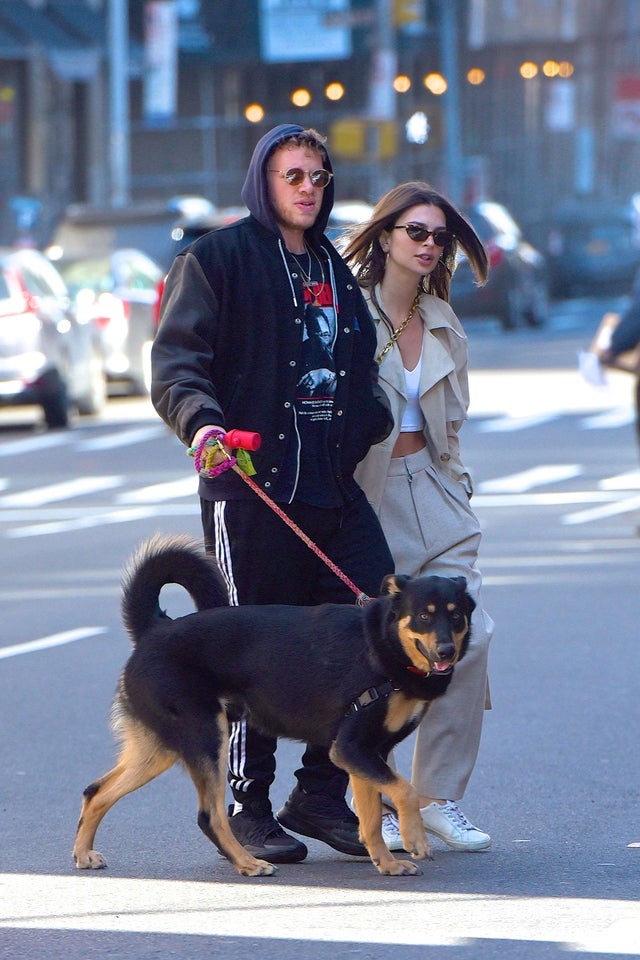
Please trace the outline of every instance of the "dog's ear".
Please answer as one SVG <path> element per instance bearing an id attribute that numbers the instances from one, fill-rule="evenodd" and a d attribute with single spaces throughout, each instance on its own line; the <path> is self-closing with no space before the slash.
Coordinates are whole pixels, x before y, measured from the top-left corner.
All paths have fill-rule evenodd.
<path id="1" fill-rule="evenodd" d="M 467 617 L 470 617 L 476 606 L 476 603 L 467 591 L 467 581 L 465 577 L 459 576 L 461 577 L 451 578 L 456 585 L 466 613 Z"/>
<path id="2" fill-rule="evenodd" d="M 384 577 L 381 585 L 380 592 L 380 596 L 394 596 L 402 592 L 407 583 L 413 578 L 407 575 L 400 575 L 392 574 Z"/>

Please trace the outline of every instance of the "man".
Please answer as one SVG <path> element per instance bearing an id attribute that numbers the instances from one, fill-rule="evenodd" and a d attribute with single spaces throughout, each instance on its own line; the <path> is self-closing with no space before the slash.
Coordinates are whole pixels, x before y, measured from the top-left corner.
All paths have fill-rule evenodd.
<path id="1" fill-rule="evenodd" d="M 392 428 L 388 405 L 377 383 L 374 327 L 354 279 L 324 234 L 334 195 L 332 170 L 322 136 L 292 123 L 271 129 L 256 145 L 241 194 L 250 216 L 204 236 L 176 257 L 166 280 L 159 328 L 152 352 L 152 400 L 158 412 L 187 446 L 197 445 L 212 428 L 258 431 L 262 437 L 261 449 L 251 455 L 254 480 L 359 589 L 376 596 L 383 576 L 393 571 L 393 563 L 378 521 L 353 477 L 354 468 L 372 444 L 384 438 Z M 228 583 L 231 602 L 309 605 L 326 602 L 353 602 L 354 594 L 233 470 L 212 479 L 201 477 L 199 491 L 206 549 L 216 555 Z M 301 861 L 307 855 L 306 845 L 283 831 L 281 824 L 299 834 L 319 839 L 346 854 L 367 855 L 358 837 L 358 821 L 344 800 L 348 777 L 331 763 L 326 750 L 308 743 L 291 797 L 274 818 L 268 792 L 275 775 L 275 742 L 241 721 L 233 725 L 229 759 L 229 781 L 235 802 L 230 810 L 233 833 L 254 856 L 276 863 Z M 305 389 L 305 310 L 321 307 L 332 335 L 326 338 L 336 379 L 327 390 Z"/>

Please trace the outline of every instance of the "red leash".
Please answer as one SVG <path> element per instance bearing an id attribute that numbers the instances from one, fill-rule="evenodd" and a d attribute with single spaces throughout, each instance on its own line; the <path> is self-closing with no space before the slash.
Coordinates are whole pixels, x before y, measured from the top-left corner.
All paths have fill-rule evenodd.
<path id="1" fill-rule="evenodd" d="M 259 434 L 236 430 L 225 433 L 219 430 L 211 430 L 204 435 L 197 446 L 189 449 L 187 454 L 194 456 L 196 472 L 213 478 L 228 469 L 233 469 L 242 479 L 296 534 L 334 573 L 356 596 L 356 604 L 363 607 L 371 599 L 353 583 L 340 569 L 304 532 L 237 464 L 237 458 L 229 454 L 224 447 L 223 442 L 238 449 L 257 450 L 262 442 Z M 221 452 L 226 459 L 212 466 L 213 457 Z M 205 453 L 206 446 L 210 448 L 209 452 Z"/>

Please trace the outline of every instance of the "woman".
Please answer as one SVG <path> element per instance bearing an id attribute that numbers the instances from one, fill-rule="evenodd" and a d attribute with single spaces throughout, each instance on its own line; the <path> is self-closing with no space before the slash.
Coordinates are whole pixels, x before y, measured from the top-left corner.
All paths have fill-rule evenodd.
<path id="1" fill-rule="evenodd" d="M 472 227 L 449 201 L 424 182 L 407 182 L 392 189 L 378 202 L 370 220 L 350 234 L 343 252 L 364 291 L 377 328 L 380 381 L 389 396 L 396 428 L 385 441 L 372 447 L 355 474 L 379 517 L 394 558 L 396 572 L 413 575 L 465 576 L 477 606 L 472 618 L 472 640 L 466 656 L 457 666 L 447 695 L 434 702 L 418 731 L 413 760 L 412 780 L 419 793 L 421 811 L 426 830 L 457 850 L 480 850 L 490 846 L 490 836 L 472 825 L 458 807 L 477 758 L 484 709 L 488 707 L 487 658 L 493 623 L 480 604 L 481 574 L 475 566 L 481 537 L 479 523 L 468 502 L 472 491 L 471 478 L 460 457 L 458 433 L 468 409 L 467 339 L 449 303 L 450 282 L 458 246 L 463 249 L 480 284 L 486 281 L 488 268 L 485 250 Z M 392 850 L 403 848 L 394 812 L 385 812 L 382 831 Z"/>

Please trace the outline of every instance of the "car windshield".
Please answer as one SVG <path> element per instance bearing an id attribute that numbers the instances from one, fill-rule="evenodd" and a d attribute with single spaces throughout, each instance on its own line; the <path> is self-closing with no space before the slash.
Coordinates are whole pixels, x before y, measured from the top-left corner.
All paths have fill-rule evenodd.
<path id="1" fill-rule="evenodd" d="M 478 211 L 487 221 L 497 234 L 503 234 L 515 237 L 519 237 L 521 233 L 520 229 L 506 209 L 499 204 L 493 203 L 489 201 L 483 201 L 478 204 Z"/>
<path id="2" fill-rule="evenodd" d="M 83 260 L 59 267 L 71 293 L 75 295 L 81 290 L 87 288 L 105 293 L 112 291 L 113 287 L 109 257 Z"/>
<path id="3" fill-rule="evenodd" d="M 113 269 L 118 287 L 128 290 L 156 290 L 157 285 L 163 277 L 163 272 L 157 264 L 149 259 L 143 254 L 132 251 L 117 251 L 113 257 Z"/>
<path id="4" fill-rule="evenodd" d="M 583 243 L 592 240 L 605 240 L 615 242 L 616 246 L 631 239 L 632 235 L 631 225 L 623 221 L 609 221 L 596 224 L 588 224 L 583 222 L 570 224 L 565 230 L 565 235 L 573 241 Z"/>

